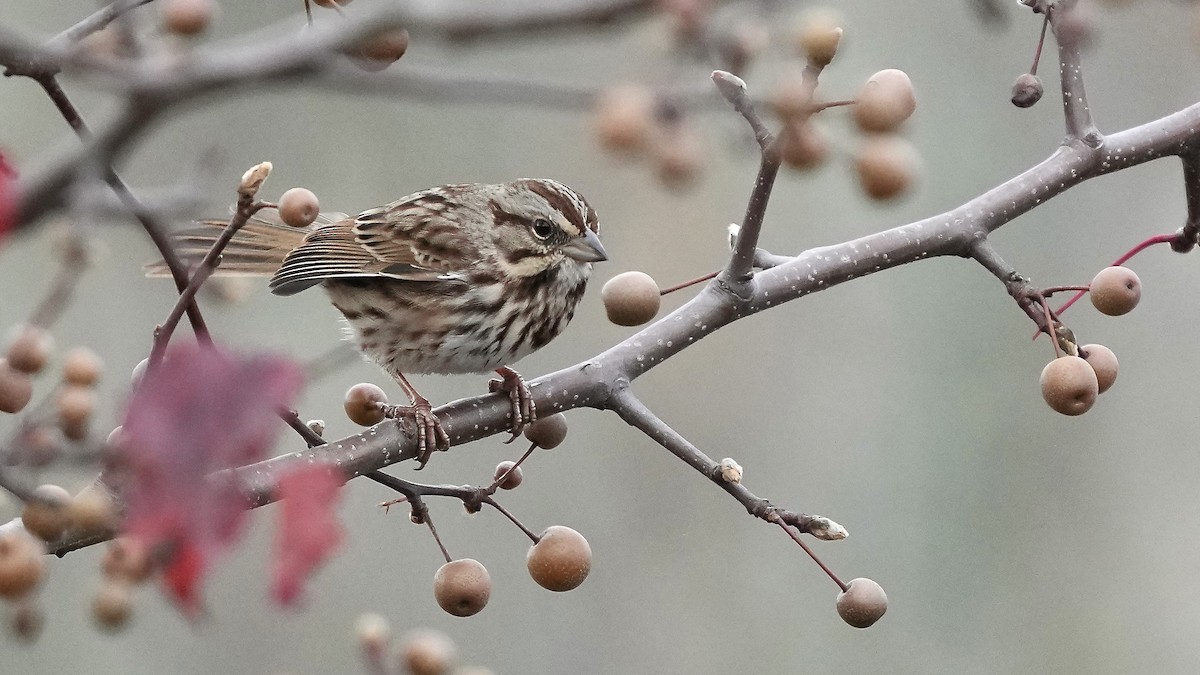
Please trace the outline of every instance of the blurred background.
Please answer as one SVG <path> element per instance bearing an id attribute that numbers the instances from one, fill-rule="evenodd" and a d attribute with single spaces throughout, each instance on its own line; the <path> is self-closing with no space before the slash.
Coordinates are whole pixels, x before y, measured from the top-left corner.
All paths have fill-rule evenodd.
<path id="1" fill-rule="evenodd" d="M 191 623 L 146 586 L 129 629 L 111 636 L 92 627 L 88 605 L 100 583 L 98 546 L 55 560 L 39 601 L 48 620 L 37 644 L 8 643 L 0 659 L 3 672 L 196 673 L 364 673 L 352 635 L 354 619 L 367 610 L 386 615 L 399 635 L 418 626 L 443 630 L 457 643 L 462 660 L 502 673 L 929 672 L 1195 672 L 1200 618 L 1197 416 L 1197 260 L 1157 247 L 1133 260 L 1145 290 L 1138 310 L 1121 319 L 1105 318 L 1084 302 L 1065 316 L 1083 342 L 1104 342 L 1121 358 L 1121 378 L 1088 415 L 1068 419 L 1045 407 L 1036 381 L 1051 351 L 993 277 L 970 260 L 933 260 L 870 276 L 735 323 L 639 379 L 634 388 L 660 416 L 711 456 L 738 459 L 748 488 L 784 507 L 831 517 L 851 531 L 847 541 L 814 545 L 841 577 L 871 576 L 889 593 L 888 614 L 870 630 L 850 629 L 833 610 L 837 589 L 795 545 L 612 414 L 575 410 L 567 443 L 528 462 L 525 485 L 501 500 L 534 530 L 561 523 L 583 532 L 595 552 L 591 577 L 576 591 L 557 595 L 536 587 L 524 569 L 527 540 L 492 510 L 471 517 L 449 499 L 430 502 L 440 533 L 453 555 L 479 559 L 495 584 L 488 608 L 468 620 L 438 610 L 430 586 L 441 555 L 426 531 L 376 505 L 396 495 L 366 480 L 349 483 L 340 512 L 349 532 L 342 552 L 315 577 L 301 611 L 279 611 L 267 601 L 274 508 L 257 511 L 244 546 L 221 561 L 206 590 L 207 616 Z M 566 335 L 518 365 L 531 378 L 582 360 L 633 333 L 605 321 L 598 287 L 621 270 L 644 270 L 665 286 L 717 269 L 726 260 L 725 226 L 740 219 L 757 169 L 757 152 L 739 117 L 717 104 L 694 116 L 704 163 L 688 189 L 666 189 L 651 166 L 602 153 L 587 111 L 429 101 L 273 87 L 203 102 L 155 127 L 118 168 L 138 193 L 179 184 L 212 149 L 221 156 L 217 177 L 200 186 L 215 215 L 224 214 L 242 170 L 265 159 L 275 164 L 266 195 L 302 184 L 319 194 L 324 209 L 357 212 L 438 183 L 551 176 L 581 190 L 600 214 L 608 254 Z M 1002 24 L 982 23 L 970 2 L 836 2 L 846 33 L 837 58 L 821 78 L 824 98 L 850 98 L 877 69 L 907 70 L 920 100 L 906 133 L 922 155 L 922 178 L 909 196 L 882 206 L 858 191 L 849 155 L 860 139 L 841 110 L 821 115 L 838 153 L 818 171 L 780 175 L 761 243 L 776 254 L 835 243 L 950 209 L 1049 156 L 1064 134 L 1053 53 L 1043 67 L 1046 99 L 1027 111 L 1008 103 L 1012 81 L 1029 66 L 1042 19 L 1012 2 L 1001 3 Z M 1007 260 L 1040 285 L 1080 284 L 1139 240 L 1180 227 L 1186 212 L 1178 161 L 1164 160 L 1083 184 L 999 230 L 993 240 Z M 597 29 L 464 44 L 414 38 L 402 62 L 600 87 L 607 83 L 704 84 L 713 64 L 679 57 L 665 17 Z M 1096 8 L 1098 34 L 1084 61 L 1092 112 L 1106 133 L 1138 125 L 1196 102 L 1200 81 L 1190 5 L 1150 0 Z M 99 429 L 118 423 L 132 369 L 149 351 L 152 330 L 174 303 L 170 283 L 141 277 L 153 248 L 131 221 L 95 225 L 106 251 L 54 332 L 60 350 L 86 344 L 106 359 Z M 238 305 L 203 301 L 214 335 L 229 344 L 311 358 L 341 339 L 336 312 L 318 292 L 277 299 L 261 283 Z M 42 92 L 28 80 L 0 82 L 0 147 L 18 167 L 33 166 L 48 150 L 76 142 Z M 41 230 L 8 240 L 0 255 L 0 328 L 25 320 L 58 264 Z M 299 406 L 303 418 L 324 418 L 332 439 L 356 430 L 341 412 L 342 393 L 353 383 L 372 380 L 401 395 L 375 366 L 357 362 L 309 386 Z M 495 438 L 439 454 L 418 479 L 477 484 L 522 450 Z M 9 2 L 0 11 L 0 26 L 48 37 L 92 11 L 91 2 Z M 208 39 L 221 39 L 285 20 L 303 24 L 300 1 L 226 2 Z M 785 35 L 793 14 L 813 5 L 777 3 L 772 45 L 745 75 L 753 93 L 765 96 L 781 73 L 798 64 Z M 485 376 L 424 377 L 414 382 L 435 403 L 485 392 Z M 109 97 L 69 78 L 64 84 L 91 121 L 111 112 Z M 49 471 L 44 478 L 78 489 L 90 474 Z M 281 428 L 279 453 L 299 447 Z M 687 291 L 665 299 L 667 309 L 685 301 Z"/>

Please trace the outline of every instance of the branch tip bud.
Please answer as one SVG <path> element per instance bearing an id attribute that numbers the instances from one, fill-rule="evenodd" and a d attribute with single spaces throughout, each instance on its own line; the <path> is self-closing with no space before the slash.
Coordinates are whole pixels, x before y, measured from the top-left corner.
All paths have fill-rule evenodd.
<path id="1" fill-rule="evenodd" d="M 809 533 L 817 539 L 828 541 L 834 541 L 846 539 L 849 535 L 848 531 L 842 526 L 829 518 L 813 515 L 809 524 Z"/>
<path id="2" fill-rule="evenodd" d="M 253 199 L 269 175 L 273 167 L 272 162 L 263 162 L 251 168 L 244 173 L 239 184 L 238 191 L 239 197 L 247 199 Z"/>

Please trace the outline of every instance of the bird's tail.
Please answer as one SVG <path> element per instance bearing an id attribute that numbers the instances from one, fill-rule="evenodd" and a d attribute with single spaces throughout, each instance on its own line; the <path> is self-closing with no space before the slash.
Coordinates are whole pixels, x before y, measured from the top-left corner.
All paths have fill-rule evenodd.
<path id="1" fill-rule="evenodd" d="M 301 244 L 310 229 L 289 227 L 280 222 L 256 216 L 250 219 L 234 236 L 223 250 L 220 265 L 213 274 L 220 276 L 270 276 L 276 272 L 287 254 Z M 227 221 L 205 220 L 196 222 L 191 226 L 171 234 L 172 247 L 187 267 L 194 267 L 202 260 L 227 226 Z M 148 264 L 144 268 L 147 277 L 162 277 L 171 276 L 165 261 L 159 260 Z"/>

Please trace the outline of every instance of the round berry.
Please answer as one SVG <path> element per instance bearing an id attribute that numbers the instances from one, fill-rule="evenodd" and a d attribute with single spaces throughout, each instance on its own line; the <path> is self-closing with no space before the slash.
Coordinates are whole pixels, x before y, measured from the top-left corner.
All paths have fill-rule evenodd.
<path id="1" fill-rule="evenodd" d="M 703 154 L 699 139 L 692 130 L 685 128 L 672 131 L 657 147 L 657 162 L 659 179 L 668 188 L 682 188 L 693 182 L 698 177 L 703 166 Z"/>
<path id="2" fill-rule="evenodd" d="M 1043 95 L 1044 91 L 1040 78 L 1028 73 L 1019 76 L 1013 84 L 1011 95 L 1011 101 L 1017 108 L 1028 108 L 1037 103 Z"/>
<path id="3" fill-rule="evenodd" d="M 19 371 L 10 367 L 6 359 L 0 359 L 0 411 L 8 413 L 16 413 L 22 410 L 31 400 L 33 388 L 32 378 L 27 373 Z"/>
<path id="4" fill-rule="evenodd" d="M 1120 316 L 1132 311 L 1139 302 L 1141 294 L 1140 278 L 1130 269 L 1122 266 L 1111 266 L 1100 271 L 1093 279 L 1090 285 L 1090 295 L 1093 305 L 1101 312 L 1110 316 Z"/>
<path id="5" fill-rule="evenodd" d="M 514 461 L 504 461 L 498 464 L 494 472 L 493 480 L 499 480 L 498 488 L 506 490 L 512 490 L 519 486 L 523 481 L 523 473 L 521 467 L 517 466 Z"/>
<path id="6" fill-rule="evenodd" d="M 829 153 L 829 143 L 823 132 L 811 121 L 791 121 L 785 127 L 779 138 L 779 146 L 780 158 L 785 165 L 795 170 L 806 170 L 816 168 L 825 162 Z"/>
<path id="7" fill-rule="evenodd" d="M 358 52 L 356 61 L 361 68 L 368 71 L 375 72 L 383 70 L 403 56 L 409 47 L 410 36 L 407 30 L 402 29 L 385 32 L 370 38 Z"/>
<path id="8" fill-rule="evenodd" d="M 561 444 L 567 435 L 568 427 L 565 417 L 561 412 L 549 416 L 540 418 L 531 424 L 525 427 L 524 432 L 525 438 L 543 449 L 552 449 Z"/>
<path id="9" fill-rule="evenodd" d="M 541 536 L 538 542 L 530 548 L 527 554 L 527 568 L 534 581 L 544 588 L 558 592 L 568 591 L 578 587 L 586 578 L 590 570 L 591 560 L 591 549 L 586 539 L 579 532 L 564 526 L 550 526 Z"/>
<path id="10" fill-rule="evenodd" d="M 0 536 L 0 597 L 12 600 L 22 597 L 38 585 L 45 574 L 44 548 L 41 543 L 25 532 L 16 531 Z"/>
<path id="11" fill-rule="evenodd" d="M 596 98 L 593 124 L 599 141 L 604 148 L 611 151 L 630 152 L 644 150 L 654 130 L 654 114 L 655 98 L 650 89 L 636 85 L 621 85 L 603 91 Z"/>
<path id="12" fill-rule="evenodd" d="M 883 136 L 874 136 L 867 139 L 858 151 L 856 158 L 856 166 L 860 184 L 864 192 L 870 197 L 877 200 L 884 200 L 893 198 L 908 190 L 914 181 L 918 171 L 919 163 L 916 152 L 909 143 L 899 137 Z"/>
<path id="13" fill-rule="evenodd" d="M 152 561 L 145 547 L 139 542 L 127 537 L 117 537 L 108 544 L 101 562 L 101 570 L 106 579 L 123 581 L 134 584 L 146 581 L 151 575 L 153 571 Z"/>
<path id="14" fill-rule="evenodd" d="M 105 532 L 114 526 L 115 517 L 112 499 L 103 487 L 93 484 L 84 489 L 70 501 L 67 507 L 67 515 L 72 527 L 78 528 L 83 531 L 96 533 Z"/>
<path id="15" fill-rule="evenodd" d="M 887 609 L 887 597 L 881 586 L 873 580 L 866 578 L 857 578 L 852 580 L 847 584 L 848 588 L 838 594 L 836 604 L 839 615 L 848 624 L 857 628 L 866 628 L 871 626 L 883 616 Z"/>
<path id="16" fill-rule="evenodd" d="M 659 310 L 661 303 L 660 290 L 653 278 L 643 272 L 629 271 L 617 275 L 604 284 L 601 291 L 601 297 L 608 318 L 612 323 L 623 326 L 637 326 L 652 320 Z"/>
<path id="17" fill-rule="evenodd" d="M 379 386 L 369 383 L 360 383 L 353 386 L 347 391 L 344 402 L 344 409 L 349 419 L 356 424 L 363 426 L 371 426 L 380 422 L 384 419 L 384 413 L 379 404 L 387 404 L 387 395 Z"/>
<path id="18" fill-rule="evenodd" d="M 387 648 L 391 634 L 391 626 L 385 617 L 376 613 L 369 612 L 361 614 L 354 622 L 354 634 L 360 648 L 366 653 L 372 655 L 372 661 L 376 660 L 376 655 L 382 655 Z"/>
<path id="19" fill-rule="evenodd" d="M 21 515 L 22 524 L 26 530 L 44 541 L 56 541 L 70 525 L 69 507 L 72 501 L 70 493 L 59 485 L 45 484 L 34 489 L 33 494 L 34 498 L 25 503 Z"/>
<path id="20" fill-rule="evenodd" d="M 11 630 L 14 636 L 23 642 L 32 643 L 39 637 L 45 621 L 44 614 L 35 603 L 26 601 L 18 603 L 11 616 Z"/>
<path id="21" fill-rule="evenodd" d="M 44 329 L 34 325 L 29 324 L 17 327 L 7 346 L 6 358 L 10 368 L 24 373 L 33 374 L 42 371 L 53 349 L 54 342 L 52 336 Z"/>
<path id="22" fill-rule="evenodd" d="M 861 130 L 875 133 L 893 131 L 912 115 L 917 105 L 911 80 L 905 72 L 897 69 L 887 69 L 876 73 L 869 78 L 861 91 L 854 106 L 854 119 Z"/>
<path id="23" fill-rule="evenodd" d="M 1112 350 L 1103 345 L 1094 344 L 1080 346 L 1080 352 L 1086 355 L 1082 357 L 1093 369 L 1096 375 L 1098 383 L 1098 393 L 1104 393 L 1113 385 L 1117 377 L 1119 366 L 1117 358 Z"/>
<path id="24" fill-rule="evenodd" d="M 78 347 L 73 349 L 66 354 L 63 369 L 63 377 L 65 382 L 69 384 L 87 387 L 94 386 L 100 378 L 103 362 L 93 351 L 85 347 Z"/>
<path id="25" fill-rule="evenodd" d="M 1091 365 L 1082 358 L 1075 356 L 1063 356 L 1048 363 L 1041 373 L 1040 382 L 1043 398 L 1051 408 L 1065 415 L 1074 416 L 1087 412 L 1094 404 L 1099 393 L 1097 376 Z"/>
<path id="26" fill-rule="evenodd" d="M 81 440 L 86 437 L 88 422 L 95 409 L 97 398 L 95 392 L 91 388 L 77 385 L 66 385 L 57 393 L 56 403 L 63 432 L 66 437 L 73 440 Z"/>
<path id="27" fill-rule="evenodd" d="M 100 589 L 93 598 L 92 605 L 92 615 L 96 625 L 107 631 L 114 632 L 118 631 L 125 627 L 132 613 L 132 589 L 129 584 L 121 581 L 108 580 Z"/>
<path id="28" fill-rule="evenodd" d="M 490 596 L 491 588 L 490 577 L 485 567 L 476 560 L 467 558 L 447 562 L 438 569 L 434 578 L 434 595 L 440 607 L 446 612 L 455 616 L 464 617 L 476 614 L 485 607 Z"/>
<path id="29" fill-rule="evenodd" d="M 301 228 L 307 227 L 315 221 L 319 214 L 319 202 L 314 193 L 305 188 L 296 187 L 285 191 L 278 202 L 278 211 L 280 219 L 286 224 L 292 227 Z"/>
<path id="30" fill-rule="evenodd" d="M 400 659 L 406 671 L 412 675 L 444 675 L 451 672 L 457 659 L 456 649 L 452 640 L 438 630 L 422 629 L 410 633 L 405 636 L 400 651 Z"/>
<path id="31" fill-rule="evenodd" d="M 178 35 L 192 36 L 203 32 L 210 25 L 219 8 L 214 0 L 166 0 L 161 7 L 161 16 L 165 30 Z"/>
<path id="32" fill-rule="evenodd" d="M 149 358 L 144 358 L 137 364 L 131 372 L 130 380 L 132 389 L 135 390 L 139 387 L 144 377 L 149 365 Z"/>

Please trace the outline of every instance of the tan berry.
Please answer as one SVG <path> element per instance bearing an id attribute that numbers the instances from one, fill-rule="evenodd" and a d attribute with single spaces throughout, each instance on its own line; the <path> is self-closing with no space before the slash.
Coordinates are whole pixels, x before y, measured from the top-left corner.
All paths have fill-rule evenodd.
<path id="1" fill-rule="evenodd" d="M 512 490 L 519 486 L 523 481 L 523 473 L 521 467 L 517 466 L 514 461 L 504 461 L 498 464 L 494 472 L 493 481 L 499 480 L 498 488 L 506 490 Z"/>
<path id="2" fill-rule="evenodd" d="M 451 672 L 457 659 L 456 648 L 452 640 L 442 633 L 431 629 L 420 629 L 405 636 L 400 651 L 400 660 L 406 672 L 412 675 L 444 675 Z"/>
<path id="3" fill-rule="evenodd" d="M 836 55 L 844 30 L 839 26 L 840 20 L 836 14 L 827 10 L 817 10 L 802 17 L 796 31 L 796 43 L 799 51 L 815 64 L 823 67 L 829 64 Z"/>
<path id="4" fill-rule="evenodd" d="M 601 291 L 601 297 L 608 318 L 612 323 L 623 326 L 637 326 L 652 320 L 659 310 L 661 303 L 660 290 L 653 278 L 643 272 L 629 271 L 617 275 L 604 284 Z"/>
<path id="5" fill-rule="evenodd" d="M 919 161 L 916 152 L 908 142 L 898 137 L 890 136 L 874 136 L 865 140 L 855 158 L 856 167 L 860 185 L 865 193 L 873 199 L 882 200 L 894 198 L 908 190 L 915 180 L 919 169 Z"/>
<path id="6" fill-rule="evenodd" d="M 144 546 L 138 542 L 127 537 L 119 537 L 114 539 L 107 545 L 101 564 L 101 570 L 106 579 L 124 581 L 135 584 L 144 582 L 150 577 L 153 571 L 153 566 L 149 555 Z"/>
<path id="7" fill-rule="evenodd" d="M 761 20 L 748 18 L 737 21 L 716 43 L 725 69 L 733 73 L 743 73 L 769 44 L 770 36 L 769 28 Z"/>
<path id="8" fill-rule="evenodd" d="M 344 409 L 349 419 L 356 424 L 363 426 L 371 426 L 380 422 L 384 419 L 384 413 L 379 404 L 387 404 L 387 395 L 379 386 L 369 383 L 360 383 L 353 386 L 347 391 L 344 402 Z"/>
<path id="9" fill-rule="evenodd" d="M 829 155 L 829 143 L 825 135 L 812 121 L 795 119 L 786 124 L 779 138 L 779 146 L 780 157 L 785 166 L 798 170 L 807 170 L 815 168 L 823 164 Z"/>
<path id="10" fill-rule="evenodd" d="M 201 33 L 206 30 L 213 20 L 218 10 L 215 0 L 166 0 L 161 6 L 161 15 L 164 27 L 167 31 L 179 35 L 192 36 Z"/>
<path id="11" fill-rule="evenodd" d="M 33 380 L 27 373 L 16 370 L 10 367 L 6 359 L 0 359 L 0 411 L 7 413 L 16 413 L 22 410 L 31 400 L 33 388 Z"/>
<path id="12" fill-rule="evenodd" d="M 18 531 L 0 536 L 0 597 L 12 600 L 22 597 L 35 588 L 45 575 L 45 552 L 42 543 L 27 533 Z"/>
<path id="13" fill-rule="evenodd" d="M 1076 356 L 1063 356 L 1048 363 L 1041 373 L 1040 382 L 1043 398 L 1051 408 L 1065 415 L 1074 416 L 1087 412 L 1095 403 L 1098 392 L 1098 380 L 1095 371 L 1084 359 Z"/>
<path id="14" fill-rule="evenodd" d="M 398 29 L 379 34 L 369 39 L 359 51 L 355 54 L 358 65 L 365 70 L 374 72 L 383 70 L 403 56 L 409 47 L 410 36 L 406 29 Z"/>
<path id="15" fill-rule="evenodd" d="M 116 632 L 124 628 L 127 624 L 132 612 L 132 588 L 130 584 L 120 581 L 110 580 L 105 582 L 93 598 L 92 603 L 92 613 L 93 619 L 97 626 L 107 631 Z"/>
<path id="16" fill-rule="evenodd" d="M 123 426 L 117 426 L 110 432 L 106 438 L 105 443 L 106 450 L 110 452 L 121 450 L 124 446 Z"/>
<path id="17" fill-rule="evenodd" d="M 67 514 L 72 527 L 88 532 L 100 533 L 110 530 L 115 522 L 115 514 L 111 497 L 102 486 L 92 484 L 85 488 L 69 502 L 67 509 Z"/>
<path id="18" fill-rule="evenodd" d="M 1027 73 L 1019 76 L 1012 86 L 1011 101 L 1016 107 L 1025 108 L 1030 107 L 1038 102 L 1044 93 L 1043 86 L 1040 80 L 1037 76 Z"/>
<path id="19" fill-rule="evenodd" d="M 88 387 L 94 386 L 98 381 L 101 374 L 103 363 L 99 356 L 86 347 L 77 347 L 68 352 L 65 357 L 63 369 L 63 375 L 64 381 L 70 384 Z"/>
<path id="20" fill-rule="evenodd" d="M 80 440 L 86 437 L 88 422 L 95 409 L 97 397 L 92 388 L 74 385 L 66 385 L 57 393 L 56 404 L 64 435 L 73 440 Z"/>
<path id="21" fill-rule="evenodd" d="M 540 418 L 531 424 L 525 427 L 524 432 L 525 438 L 543 449 L 552 449 L 561 444 L 567 435 L 568 427 L 565 417 L 561 412 Z"/>
<path id="22" fill-rule="evenodd" d="M 866 628 L 871 626 L 883 616 L 887 609 L 887 597 L 881 586 L 873 580 L 866 578 L 857 578 L 852 580 L 847 584 L 848 588 L 838 594 L 836 604 L 839 615 L 848 624 L 857 628 Z"/>
<path id="23" fill-rule="evenodd" d="M 1111 387 L 1117 378 L 1119 366 L 1117 358 L 1112 350 L 1103 345 L 1095 344 L 1088 344 L 1080 347 L 1081 353 L 1087 355 L 1083 357 L 1095 372 L 1098 383 L 1098 393 L 1103 393 Z"/>
<path id="24" fill-rule="evenodd" d="M 149 365 L 149 358 L 145 358 L 138 363 L 131 372 L 130 380 L 132 389 L 136 390 L 144 377 Z"/>
<path id="25" fill-rule="evenodd" d="M 812 99 L 813 87 L 805 80 L 802 70 L 790 70 L 776 82 L 768 100 L 768 104 L 773 111 L 782 118 L 787 119 L 807 115 L 812 107 Z"/>
<path id="26" fill-rule="evenodd" d="M 897 69 L 887 69 L 876 73 L 869 78 L 860 93 L 854 106 L 854 119 L 862 131 L 877 133 L 893 131 L 912 115 L 917 105 L 911 81 L 905 72 Z"/>
<path id="27" fill-rule="evenodd" d="M 69 507 L 72 500 L 68 491 L 58 485 L 44 484 L 34 489 L 32 498 L 25 503 L 21 515 L 22 524 L 27 531 L 45 541 L 56 541 L 70 525 Z"/>
<path id="28" fill-rule="evenodd" d="M 703 153 L 698 135 L 689 128 L 678 128 L 668 132 L 657 146 L 657 166 L 659 179 L 667 188 L 682 188 L 697 180 L 703 166 Z"/>
<path id="29" fill-rule="evenodd" d="M 541 536 L 538 542 L 530 548 L 527 554 L 527 568 L 534 581 L 544 588 L 558 592 L 568 591 L 578 587 L 586 578 L 590 570 L 591 560 L 591 549 L 586 539 L 579 532 L 564 526 L 550 526 Z"/>
<path id="30" fill-rule="evenodd" d="M 314 193 L 305 188 L 295 187 L 284 192 L 278 203 L 278 213 L 281 220 L 290 227 L 305 228 L 312 224 L 319 215 L 319 202 Z"/>
<path id="31" fill-rule="evenodd" d="M 35 603 L 28 601 L 22 601 L 17 604 L 11 616 L 11 633 L 22 642 L 31 643 L 37 640 L 41 633 L 44 623 L 44 613 Z"/>
<path id="32" fill-rule="evenodd" d="M 628 152 L 644 150 L 654 130 L 654 117 L 655 97 L 649 88 L 636 85 L 620 85 L 601 92 L 596 98 L 593 124 L 600 143 L 607 150 Z"/>
<path id="33" fill-rule="evenodd" d="M 388 647 L 391 634 L 391 626 L 387 619 L 378 613 L 369 612 L 361 614 L 354 622 L 354 634 L 359 647 L 368 657 L 371 662 L 378 662 Z"/>
<path id="34" fill-rule="evenodd" d="M 476 560 L 467 558 L 447 562 L 438 569 L 434 578 L 434 595 L 440 607 L 445 611 L 455 616 L 464 617 L 476 614 L 485 607 L 490 596 L 491 586 L 490 576 L 484 566 Z"/>
<path id="35" fill-rule="evenodd" d="M 1130 269 L 1122 266 L 1111 266 L 1100 271 L 1092 280 L 1089 293 L 1093 304 L 1100 312 L 1110 316 L 1120 316 L 1133 310 L 1139 302 L 1141 294 L 1140 278 Z"/>
<path id="36" fill-rule="evenodd" d="M 35 374 L 43 369 L 53 349 L 54 342 L 52 336 L 43 328 L 28 324 L 17 327 L 8 344 L 5 357 L 10 367 L 24 373 Z"/>

